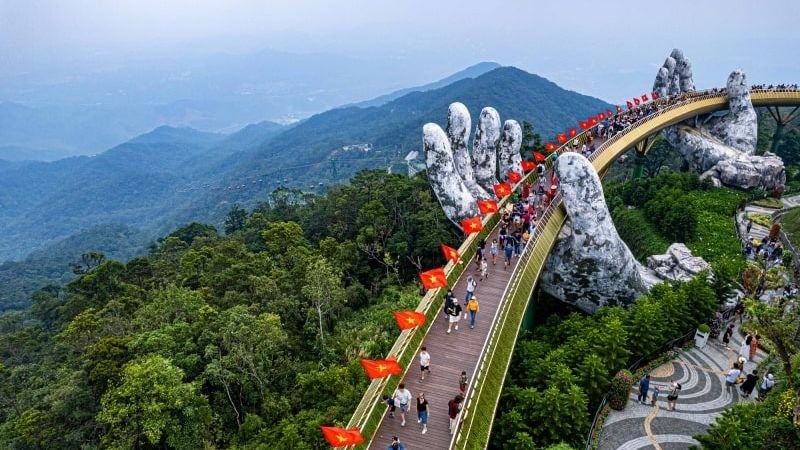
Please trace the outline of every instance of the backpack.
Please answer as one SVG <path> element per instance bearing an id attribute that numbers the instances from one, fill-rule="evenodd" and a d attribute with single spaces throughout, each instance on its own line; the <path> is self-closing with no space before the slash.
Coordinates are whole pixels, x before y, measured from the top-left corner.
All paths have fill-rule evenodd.
<path id="1" fill-rule="evenodd" d="M 468 304 L 467 309 L 470 311 L 477 311 L 478 309 L 478 304 L 477 300 L 473 299 L 471 299 Z"/>

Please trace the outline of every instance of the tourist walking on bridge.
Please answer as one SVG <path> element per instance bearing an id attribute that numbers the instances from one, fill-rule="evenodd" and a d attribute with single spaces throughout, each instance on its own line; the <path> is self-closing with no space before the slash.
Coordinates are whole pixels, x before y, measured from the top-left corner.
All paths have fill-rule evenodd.
<path id="1" fill-rule="evenodd" d="M 428 402 L 425 398 L 424 393 L 419 393 L 417 400 L 417 407 L 418 423 L 422 424 L 423 428 L 421 432 L 423 434 L 427 433 L 428 413 Z"/>
<path id="2" fill-rule="evenodd" d="M 409 404 L 412 398 L 411 392 L 405 388 L 405 383 L 400 383 L 398 387 L 395 391 L 393 397 L 397 406 L 399 406 L 400 410 L 401 422 L 401 427 L 404 427 L 406 422 L 406 413 L 409 409 Z"/>
<path id="3" fill-rule="evenodd" d="M 474 329 L 475 322 L 476 320 L 476 316 L 479 311 L 479 304 L 477 299 L 474 295 L 470 300 L 467 305 L 467 310 L 470 316 L 470 329 Z"/>
<path id="4" fill-rule="evenodd" d="M 462 404 L 464 398 L 461 394 L 457 394 L 454 399 L 451 399 L 448 403 L 448 413 L 450 421 L 449 426 L 450 435 L 454 433 L 456 427 L 458 414 L 461 410 Z"/>
<path id="5" fill-rule="evenodd" d="M 456 302 L 451 303 L 447 312 L 449 318 L 448 325 L 447 334 L 450 334 L 453 326 L 455 323 L 455 330 L 458 330 L 458 323 L 460 319 L 460 316 L 462 309 L 461 305 Z"/>
<path id="6" fill-rule="evenodd" d="M 430 370 L 431 357 L 424 345 L 421 349 L 419 356 L 420 368 L 421 371 L 420 380 L 425 380 L 426 371 L 429 376 Z"/>

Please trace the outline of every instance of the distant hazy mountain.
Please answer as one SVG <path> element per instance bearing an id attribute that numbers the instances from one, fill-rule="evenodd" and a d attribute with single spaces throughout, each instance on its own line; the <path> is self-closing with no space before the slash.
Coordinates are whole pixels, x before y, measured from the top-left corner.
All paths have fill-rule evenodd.
<path id="1" fill-rule="evenodd" d="M 513 119 L 532 122 L 536 131 L 546 138 L 577 124 L 578 121 L 609 107 L 604 101 L 563 89 L 548 80 L 512 67 L 501 67 L 474 78 L 467 78 L 438 89 L 411 93 L 378 107 L 353 107 L 336 109 L 316 115 L 286 131 L 259 149 L 233 173 L 231 179 L 245 180 L 254 178 L 271 179 L 275 185 L 280 183 L 307 188 L 308 181 L 337 182 L 346 180 L 354 171 L 366 167 L 380 167 L 399 162 L 411 150 L 421 150 L 421 130 L 424 123 L 432 121 L 446 126 L 448 104 L 454 101 L 463 102 L 469 109 L 473 119 L 477 118 L 481 109 L 486 106 L 496 107 L 502 120 Z"/>
<path id="2" fill-rule="evenodd" d="M 437 89 L 467 78 L 475 78 L 496 68 L 503 67 L 499 64 L 494 62 L 481 62 L 440 80 L 420 86 L 402 89 L 393 92 L 389 94 L 383 95 L 370 100 L 349 105 L 364 108 L 374 106 L 379 106 L 401 97 L 412 92 L 423 92 Z"/>
<path id="3" fill-rule="evenodd" d="M 424 70 L 415 71 L 394 60 L 364 60 L 325 53 L 295 54 L 268 50 L 243 55 L 221 54 L 186 56 L 109 65 L 101 70 L 61 70 L 57 67 L 33 73 L 5 74 L 0 67 L 0 159 L 25 159 L 52 160 L 69 156 L 96 154 L 161 125 L 230 132 L 247 124 L 265 120 L 289 123 L 338 106 L 373 97 L 409 84 L 407 80 L 425 80 Z"/>
<path id="4" fill-rule="evenodd" d="M 87 229 L 103 224 L 122 224 L 153 233 L 160 222 L 193 198 L 196 192 L 218 183 L 213 174 L 225 166 L 224 160 L 255 142 L 264 142 L 284 128 L 280 125 L 264 123 L 248 127 L 229 136 L 202 132 L 189 128 L 161 127 L 94 157 L 75 157 L 52 162 L 8 163 L 0 165 L 0 260 L 21 258 L 33 251 Z"/>
<path id="5" fill-rule="evenodd" d="M 131 247 L 142 248 L 142 242 L 167 233 L 191 220 L 219 224 L 235 202 L 251 207 L 280 185 L 322 192 L 331 184 L 345 182 L 357 169 L 381 167 L 405 171 L 403 159 L 410 150 L 421 150 L 421 126 L 430 120 L 445 126 L 448 105 L 455 100 L 467 104 L 474 119 L 485 105 L 497 108 L 503 120 L 529 121 L 546 138 L 609 106 L 603 101 L 563 89 L 541 77 L 510 67 L 500 67 L 475 77 L 468 77 L 439 88 L 412 92 L 379 106 L 339 108 L 322 113 L 289 127 L 267 122 L 256 123 L 229 135 L 202 132 L 189 128 L 160 127 L 93 157 L 74 157 L 52 162 L 0 162 L 0 260 L 23 258 L 33 252 L 59 251 L 58 242 L 77 242 L 72 252 L 96 250 L 91 235 L 108 242 L 109 233 L 98 227 L 126 226 Z M 15 270 L 30 274 L 30 265 L 11 265 L 0 271 L 0 301 L 11 284 L 4 284 Z M 15 284 L 14 293 L 25 291 Z M 126 236 L 126 232 L 115 232 L 114 236 Z M 78 240 L 68 240 L 78 234 Z"/>

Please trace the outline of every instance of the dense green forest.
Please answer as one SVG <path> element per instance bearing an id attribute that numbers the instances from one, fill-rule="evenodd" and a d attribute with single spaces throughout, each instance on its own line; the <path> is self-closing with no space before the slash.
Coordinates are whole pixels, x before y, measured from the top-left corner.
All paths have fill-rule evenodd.
<path id="1" fill-rule="evenodd" d="M 461 239 L 442 212 L 423 176 L 411 178 L 371 170 L 356 175 L 349 186 L 337 188 L 322 198 L 286 190 L 278 191 L 251 213 L 233 207 L 226 220 L 224 237 L 209 225 L 190 224 L 160 240 L 148 255 L 124 263 L 87 257 L 80 276 L 61 290 L 53 287 L 35 293 L 30 311 L 6 313 L 0 321 L 0 415 L 0 447 L 12 449 L 55 448 L 183 448 L 302 449 L 327 448 L 317 426 L 347 421 L 367 385 L 357 358 L 384 356 L 398 334 L 390 311 L 418 303 L 419 291 L 412 282 L 419 268 L 440 263 L 439 242 L 457 246 Z"/>

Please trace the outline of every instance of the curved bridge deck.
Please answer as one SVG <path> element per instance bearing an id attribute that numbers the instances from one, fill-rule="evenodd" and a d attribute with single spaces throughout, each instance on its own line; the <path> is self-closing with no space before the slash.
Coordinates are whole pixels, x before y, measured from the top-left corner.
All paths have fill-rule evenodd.
<path id="1" fill-rule="evenodd" d="M 513 259 L 514 270 L 504 271 L 501 265 L 491 266 L 489 279 L 478 283 L 476 291 L 481 307 L 475 329 L 469 329 L 468 321 L 461 320 L 459 330 L 447 336 L 445 318 L 436 310 L 433 324 L 423 337 L 417 336 L 425 330 L 402 332 L 390 354 L 408 366 L 402 379 L 415 397 L 421 390 L 430 403 L 428 432 L 423 436 L 416 420 L 416 402 L 412 400 L 405 427 L 400 427 L 399 411 L 390 419 L 381 400 L 381 394 L 391 394 L 397 380 L 373 380 L 348 426 L 361 428 L 370 449 L 385 450 L 393 435 L 398 435 L 408 450 L 469 449 L 486 449 L 502 387 L 525 309 L 545 261 L 567 216 L 557 196 L 537 226 L 536 231 L 522 257 Z M 603 173 L 615 159 L 641 140 L 669 126 L 698 115 L 727 108 L 727 95 L 722 92 L 698 93 L 642 119 L 600 145 L 591 159 L 598 173 Z M 750 91 L 754 106 L 800 106 L 800 90 L 760 89 Z M 458 379 L 462 370 L 467 371 L 470 380 L 465 406 L 460 417 L 457 431 L 452 436 L 448 430 L 447 402 L 459 392 Z M 417 354 L 421 345 L 425 345 L 432 356 L 432 372 L 430 378 L 420 382 Z M 464 295 L 466 275 L 474 273 L 475 262 L 470 258 L 467 269 L 452 286 L 455 294 L 461 301 Z M 422 299 L 418 311 L 427 311 L 430 320 L 433 308 L 440 308 L 433 290 Z M 471 237 L 466 240 L 460 251 L 473 250 L 477 240 Z M 491 242 L 499 230 L 495 227 L 486 241 Z M 490 216 L 483 223 L 497 223 Z M 522 182 L 531 182 L 531 174 Z M 449 274 L 454 269 L 448 264 Z"/>

